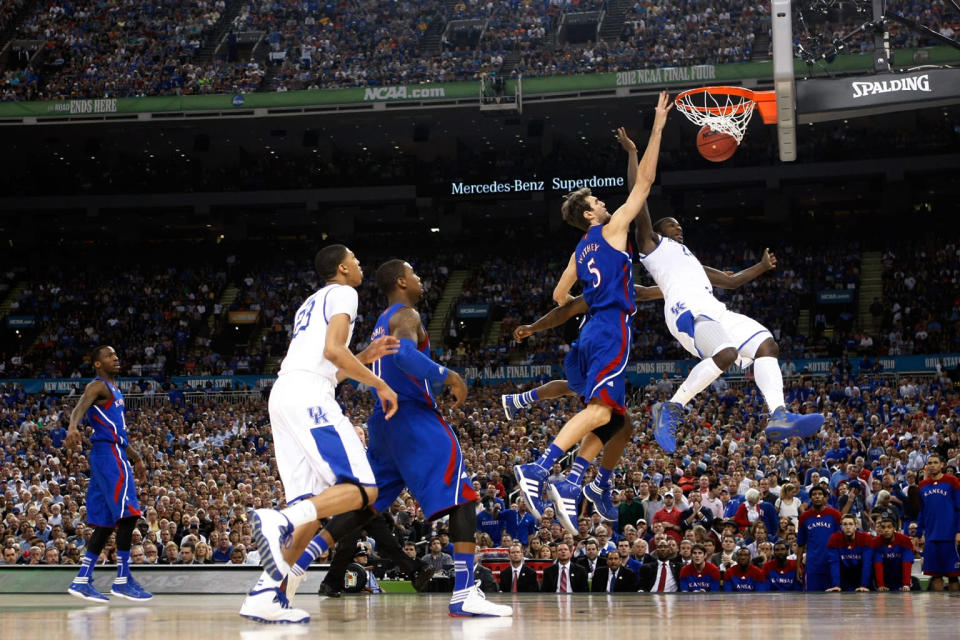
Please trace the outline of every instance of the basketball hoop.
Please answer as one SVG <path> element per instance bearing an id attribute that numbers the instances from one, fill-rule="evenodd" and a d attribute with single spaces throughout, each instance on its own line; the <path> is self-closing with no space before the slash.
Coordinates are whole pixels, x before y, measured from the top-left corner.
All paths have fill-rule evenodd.
<path id="1" fill-rule="evenodd" d="M 707 126 L 714 131 L 732 136 L 739 145 L 755 109 L 759 111 L 765 124 L 773 124 L 777 122 L 776 109 L 776 97 L 774 91 L 756 91 L 734 86 L 713 86 L 687 90 L 678 94 L 675 100 L 676 107 L 692 122 L 701 127 Z"/>

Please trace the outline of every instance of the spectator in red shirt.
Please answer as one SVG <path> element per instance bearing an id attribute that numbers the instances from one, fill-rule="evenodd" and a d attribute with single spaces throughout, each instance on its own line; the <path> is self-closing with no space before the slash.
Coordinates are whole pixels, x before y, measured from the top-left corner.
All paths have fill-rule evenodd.
<path id="1" fill-rule="evenodd" d="M 665 534 L 678 543 L 682 540 L 682 511 L 676 507 L 674 497 L 670 492 L 663 496 L 664 503 L 664 507 L 655 513 L 653 517 L 653 523 L 659 522 L 663 524 Z"/>

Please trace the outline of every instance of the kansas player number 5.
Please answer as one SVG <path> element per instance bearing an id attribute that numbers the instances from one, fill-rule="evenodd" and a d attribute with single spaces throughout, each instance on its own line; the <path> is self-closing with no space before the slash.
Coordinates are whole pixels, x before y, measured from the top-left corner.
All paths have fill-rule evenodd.
<path id="1" fill-rule="evenodd" d="M 587 263 L 588 271 L 593 275 L 595 279 L 594 286 L 595 288 L 600 286 L 602 279 L 601 273 L 595 265 L 595 259 L 591 258 Z"/>

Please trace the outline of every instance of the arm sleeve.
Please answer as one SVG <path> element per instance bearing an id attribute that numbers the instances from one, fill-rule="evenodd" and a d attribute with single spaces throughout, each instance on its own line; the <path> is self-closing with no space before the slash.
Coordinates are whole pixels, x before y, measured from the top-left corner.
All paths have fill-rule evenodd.
<path id="1" fill-rule="evenodd" d="M 733 592 L 733 582 L 728 573 L 725 577 L 723 587 L 723 591 L 728 592 Z"/>
<path id="2" fill-rule="evenodd" d="M 408 338 L 402 338 L 400 342 L 400 347 L 395 356 L 395 362 L 402 370 L 418 380 L 426 379 L 431 382 L 442 383 L 446 378 L 449 372 L 446 368 L 436 363 L 419 351 L 413 341 Z"/>
<path id="3" fill-rule="evenodd" d="M 322 310 L 325 321 L 328 323 L 333 316 L 340 314 L 347 314 L 352 323 L 356 318 L 358 305 L 358 295 L 355 289 L 349 286 L 344 285 L 333 288 L 327 292 L 324 298 Z"/>
<path id="4" fill-rule="evenodd" d="M 839 587 L 841 584 L 840 569 L 840 561 L 838 549 L 831 547 L 827 551 L 828 561 L 831 580 L 830 587 Z"/>
<path id="5" fill-rule="evenodd" d="M 875 554 L 873 560 L 873 566 L 876 585 L 879 588 L 885 587 L 884 571 L 882 559 L 879 559 L 879 554 Z"/>
<path id="6" fill-rule="evenodd" d="M 873 552 L 872 548 L 864 545 L 863 550 L 861 582 L 861 586 L 869 588 L 870 584 L 871 573 L 873 556 Z"/>
<path id="7" fill-rule="evenodd" d="M 770 586 L 765 574 L 759 570 L 755 579 L 755 590 L 758 592 L 766 592 L 770 591 Z"/>
<path id="8" fill-rule="evenodd" d="M 714 570 L 710 575 L 710 592 L 716 592 L 721 590 L 720 585 L 720 575 L 718 570 Z"/>

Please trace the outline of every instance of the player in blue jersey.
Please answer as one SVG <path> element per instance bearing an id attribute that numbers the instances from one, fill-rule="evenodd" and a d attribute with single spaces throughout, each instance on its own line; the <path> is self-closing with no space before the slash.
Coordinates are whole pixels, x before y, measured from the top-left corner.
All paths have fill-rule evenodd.
<path id="1" fill-rule="evenodd" d="M 923 561 L 923 570 L 925 575 L 931 576 L 930 585 L 931 590 L 939 591 L 944 589 L 943 578 L 949 578 L 949 590 L 954 591 L 960 590 L 958 579 L 960 575 L 960 557 L 958 557 L 957 546 L 960 542 L 960 480 L 955 476 L 944 473 L 944 462 L 940 454 L 933 453 L 928 456 L 925 471 L 927 476 L 919 485 L 921 504 L 920 519 L 925 541 Z"/>
<path id="2" fill-rule="evenodd" d="M 531 509 L 535 509 L 550 466 L 587 434 L 610 422 L 613 415 L 625 416 L 625 370 L 629 355 L 631 339 L 630 320 L 635 310 L 631 255 L 627 252 L 629 225 L 640 212 L 655 178 L 661 137 L 672 102 L 666 92 L 661 92 L 649 141 L 639 169 L 639 175 L 624 204 L 611 215 L 604 204 L 587 189 L 577 190 L 568 197 L 562 206 L 564 220 L 585 232 L 559 282 L 555 295 L 566 295 L 577 279 L 584 282 L 584 298 L 590 310 L 590 318 L 581 331 L 577 351 L 578 365 L 575 369 L 583 375 L 583 388 L 579 391 L 587 404 L 581 411 L 568 421 L 536 462 L 514 467 L 517 479 Z M 576 496 L 560 496 L 555 485 L 549 484 L 551 495 L 557 507 L 557 516 L 568 531 L 577 534 Z"/>
<path id="3" fill-rule="evenodd" d="M 891 518 L 883 518 L 878 525 L 878 534 L 873 540 L 873 559 L 875 584 L 878 591 L 887 591 L 894 590 L 911 591 L 911 577 L 914 560 L 914 552 L 912 543 L 908 537 L 898 532 L 896 522 Z"/>
<path id="4" fill-rule="evenodd" d="M 728 569 L 724 575 L 723 589 L 727 592 L 761 592 L 770 591 L 770 587 L 763 570 L 751 563 L 750 550 L 742 546 L 737 552 L 736 557 L 737 563 Z"/>
<path id="5" fill-rule="evenodd" d="M 314 540 L 316 555 L 304 554 L 296 564 L 306 566 L 335 540 L 364 522 L 371 514 L 387 510 L 406 486 L 431 520 L 449 516 L 455 571 L 455 585 L 448 612 L 453 616 L 512 616 L 512 608 L 487 602 L 474 582 L 475 534 L 477 530 L 476 502 L 479 498 L 468 477 L 457 437 L 438 410 L 432 390 L 432 384 L 443 384 L 452 392 L 457 407 L 467 398 L 467 386 L 458 374 L 429 359 L 429 339 L 415 307 L 423 295 L 422 282 L 409 264 L 401 260 L 390 260 L 379 267 L 376 276 L 378 286 L 388 299 L 389 306 L 378 318 L 371 337 L 372 342 L 389 335 L 400 342 L 396 353 L 383 356 L 372 364 L 374 374 L 395 391 L 399 399 L 399 409 L 389 421 L 377 401 L 368 422 L 369 442 L 367 457 L 377 482 L 377 498 L 370 509 L 361 509 L 332 520 Z"/>
<path id="6" fill-rule="evenodd" d="M 788 558 L 788 549 L 785 542 L 778 541 L 774 544 L 773 557 L 763 565 L 762 569 L 767 578 L 771 591 L 797 591 L 802 589 L 797 575 L 797 562 Z"/>
<path id="7" fill-rule="evenodd" d="M 721 575 L 718 567 L 707 560 L 705 547 L 699 543 L 693 545 L 691 552 L 691 562 L 681 568 L 679 590 L 683 592 L 717 592 L 721 590 Z"/>
<path id="8" fill-rule="evenodd" d="M 797 530 L 797 552 L 798 568 L 804 579 L 806 592 L 823 591 L 830 587 L 830 575 L 828 545 L 829 539 L 840 528 L 841 513 L 834 508 L 827 506 L 828 492 L 822 485 L 810 488 L 809 494 L 811 507 L 799 516 Z"/>
<path id="9" fill-rule="evenodd" d="M 615 522 L 619 517 L 619 511 L 613 504 L 610 496 L 612 474 L 633 432 L 631 421 L 615 414 L 610 422 L 583 437 L 577 458 L 573 462 L 569 473 L 557 490 L 562 499 L 577 499 L 581 494 L 593 503 L 603 518 Z M 501 401 L 508 418 L 512 420 L 518 410 L 540 401 L 571 395 L 583 397 L 584 377 L 578 369 L 579 363 L 578 343 L 574 342 L 565 359 L 564 369 L 568 377 L 566 380 L 554 380 L 522 394 L 509 394 L 501 397 Z M 534 334 L 560 325 L 578 315 L 584 315 L 584 323 L 590 310 L 582 294 L 552 310 L 530 325 L 522 325 L 516 328 L 513 334 L 514 339 L 519 342 Z M 580 484 L 583 474 L 602 449 L 604 453 L 598 473 L 593 483 L 581 489 Z M 658 299 L 662 297 L 658 288 L 635 285 L 635 300 L 640 301 Z"/>
<path id="10" fill-rule="evenodd" d="M 857 520 L 855 516 L 848 514 L 841 517 L 841 531 L 833 533 L 828 541 L 828 552 L 831 586 L 825 590 L 828 592 L 847 591 L 869 591 L 873 561 L 873 537 L 868 533 L 857 530 Z"/>
<path id="11" fill-rule="evenodd" d="M 141 514 L 134 482 L 134 473 L 141 480 L 146 480 L 146 468 L 140 457 L 130 445 L 125 420 L 123 395 L 115 382 L 120 370 L 119 358 L 111 346 L 98 346 L 92 351 L 90 359 L 96 376 L 86 387 L 77 405 L 71 413 L 65 442 L 69 450 L 81 447 L 81 436 L 78 426 L 84 416 L 91 429 L 90 476 L 86 500 L 87 523 L 95 529 L 87 545 L 80 569 L 67 592 L 81 599 L 97 602 L 108 602 L 107 598 L 93 586 L 94 567 L 111 534 L 116 530 L 117 574 L 111 589 L 111 594 L 135 601 L 146 601 L 153 597 L 132 578 L 129 565 L 133 531 Z"/>

